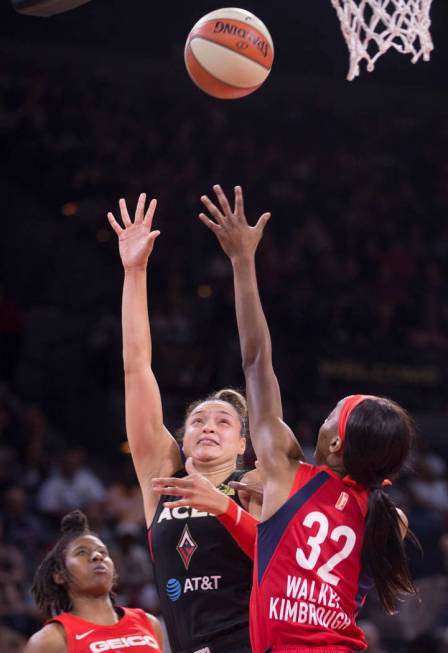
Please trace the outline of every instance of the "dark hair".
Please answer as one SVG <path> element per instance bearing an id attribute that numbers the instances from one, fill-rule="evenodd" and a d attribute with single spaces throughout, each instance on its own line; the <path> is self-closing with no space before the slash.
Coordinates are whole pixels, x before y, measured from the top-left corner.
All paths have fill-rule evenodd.
<path id="1" fill-rule="evenodd" d="M 185 425 L 186 421 L 195 408 L 201 404 L 208 401 L 222 401 L 231 405 L 236 411 L 239 417 L 241 425 L 241 437 L 248 438 L 248 424 L 247 405 L 246 400 L 243 394 L 237 390 L 229 387 L 213 392 L 204 398 L 195 401 L 189 404 L 186 409 L 183 424 L 176 432 L 176 438 L 181 441 L 185 432 Z"/>
<path id="2" fill-rule="evenodd" d="M 47 617 L 70 611 L 72 606 L 66 582 L 59 584 L 54 579 L 54 574 L 60 574 L 66 581 L 70 581 L 65 562 L 67 549 L 71 542 L 83 535 L 96 535 L 90 530 L 86 515 L 77 509 L 63 516 L 61 523 L 61 529 L 62 535 L 51 550 L 45 557 L 38 567 L 35 573 L 31 590 L 34 599 L 37 605 Z"/>
<path id="3" fill-rule="evenodd" d="M 414 422 L 408 413 L 396 403 L 386 398 L 366 399 L 354 408 L 348 419 L 347 424 L 343 458 L 345 469 L 354 480 L 368 487 L 371 491 L 364 535 L 362 558 L 364 568 L 373 577 L 381 604 L 388 613 L 394 613 L 398 595 L 403 592 L 410 593 L 416 592 L 410 573 L 403 540 L 400 530 L 401 520 L 395 504 L 384 491 L 382 485 L 383 480 L 396 476 L 403 466 L 410 452 L 415 432 Z M 409 535 L 416 541 L 415 535 Z"/>

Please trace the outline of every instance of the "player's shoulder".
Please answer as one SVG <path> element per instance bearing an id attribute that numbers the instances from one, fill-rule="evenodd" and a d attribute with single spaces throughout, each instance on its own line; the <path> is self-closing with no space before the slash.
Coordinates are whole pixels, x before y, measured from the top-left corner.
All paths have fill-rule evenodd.
<path id="1" fill-rule="evenodd" d="M 127 616 L 131 616 L 135 618 L 140 619 L 145 623 L 149 623 L 154 628 L 160 627 L 160 622 L 156 617 L 151 614 L 140 608 L 131 608 L 121 608 Z"/>
<path id="2" fill-rule="evenodd" d="M 399 518 L 399 527 L 402 540 L 403 538 L 404 540 L 408 532 L 409 524 L 407 516 L 404 512 L 404 511 L 399 508 L 396 508 L 397 513 Z"/>
<path id="3" fill-rule="evenodd" d="M 160 624 L 159 620 L 153 615 L 151 613 L 145 612 L 144 613 L 146 617 L 149 621 L 152 626 L 157 628 Z"/>
<path id="4" fill-rule="evenodd" d="M 153 631 L 155 635 L 161 651 L 163 651 L 163 633 L 161 624 L 158 618 L 149 613 L 145 612 L 145 614 L 151 625 Z"/>
<path id="5" fill-rule="evenodd" d="M 297 461 L 296 476 L 304 480 L 306 479 L 310 479 L 317 475 L 322 471 L 326 471 L 326 467 L 321 467 L 308 463 L 304 461 Z"/>
<path id="6" fill-rule="evenodd" d="M 67 643 L 63 627 L 57 621 L 46 625 L 32 636 L 28 642 L 24 650 L 24 653 L 67 653 Z"/>

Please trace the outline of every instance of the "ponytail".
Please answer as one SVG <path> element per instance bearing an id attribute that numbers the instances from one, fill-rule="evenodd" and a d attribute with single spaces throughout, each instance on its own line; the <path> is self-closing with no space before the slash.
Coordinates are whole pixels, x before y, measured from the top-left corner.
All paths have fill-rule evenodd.
<path id="1" fill-rule="evenodd" d="M 365 528 L 362 558 L 364 569 L 373 577 L 381 604 L 387 613 L 393 613 L 400 593 L 416 593 L 416 589 L 411 577 L 402 535 L 403 521 L 393 502 L 381 487 L 384 479 L 396 476 L 402 468 L 409 454 L 412 444 L 415 430 L 412 418 L 401 406 L 386 398 L 377 397 L 364 400 L 355 407 L 348 417 L 344 445 L 344 467 L 352 479 L 370 489 L 369 504 Z M 409 531 L 409 537 L 416 545 L 420 546 L 414 535 Z"/>
<path id="2" fill-rule="evenodd" d="M 362 557 L 363 566 L 373 578 L 375 583 L 380 602 L 387 613 L 392 614 L 396 611 L 396 602 L 401 593 L 416 594 L 416 589 L 411 576 L 407 559 L 402 532 L 403 522 L 393 502 L 381 488 L 375 488 L 371 492 L 363 542 Z M 416 538 L 410 532 L 410 536 L 416 543 Z"/>

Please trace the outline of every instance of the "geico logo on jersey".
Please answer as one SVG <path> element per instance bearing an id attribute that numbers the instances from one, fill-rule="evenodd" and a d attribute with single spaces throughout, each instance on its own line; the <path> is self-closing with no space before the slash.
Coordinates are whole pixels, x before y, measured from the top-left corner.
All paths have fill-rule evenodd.
<path id="1" fill-rule="evenodd" d="M 214 575 L 212 576 L 207 576 L 186 578 L 183 587 L 180 581 L 176 578 L 172 578 L 167 581 L 166 588 L 168 596 L 172 602 L 176 601 L 182 596 L 180 595 L 199 590 L 206 591 L 215 590 L 219 589 L 219 582 L 222 576 L 218 575 Z"/>
<path id="2" fill-rule="evenodd" d="M 160 523 L 165 520 L 180 519 L 195 518 L 204 517 L 208 517 L 209 513 L 197 510 L 198 509 L 183 506 L 172 509 L 166 507 L 162 510 L 156 523 Z"/>
<path id="3" fill-rule="evenodd" d="M 90 644 L 90 650 L 94 653 L 101 653 L 105 651 L 127 648 L 146 646 L 150 648 L 159 650 L 159 647 L 155 638 L 149 635 L 143 636 L 133 636 L 104 640 L 96 642 Z"/>

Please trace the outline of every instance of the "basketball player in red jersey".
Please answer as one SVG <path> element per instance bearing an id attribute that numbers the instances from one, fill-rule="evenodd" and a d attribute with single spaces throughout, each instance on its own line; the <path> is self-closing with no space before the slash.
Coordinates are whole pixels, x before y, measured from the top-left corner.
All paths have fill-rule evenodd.
<path id="1" fill-rule="evenodd" d="M 256 276 L 255 253 L 270 215 L 265 212 L 253 228 L 246 223 L 241 187 L 235 187 L 235 205 L 233 210 L 220 186 L 213 186 L 218 200 L 216 205 L 206 196 L 200 198 L 214 220 L 202 213 L 199 217 L 216 236 L 233 266 L 236 309 L 253 444 L 264 478 L 264 498 L 255 551 L 254 581 L 251 599 L 251 639 L 254 653 L 289 652 L 348 653 L 366 648 L 365 639 L 355 620 L 366 591 L 374 583 L 382 604 L 389 613 L 394 610 L 395 600 L 400 592 L 414 592 L 402 540 L 406 527 L 405 520 L 382 489 L 388 478 L 399 472 L 410 450 L 414 430 L 411 418 L 400 406 L 388 399 L 355 394 L 340 401 L 320 428 L 315 455 L 317 467 L 304 463 L 302 451 L 290 428 L 284 423 L 280 390 L 273 368 L 270 335 L 259 297 Z"/>
<path id="2" fill-rule="evenodd" d="M 24 653 L 99 653 L 110 650 L 128 650 L 137 653 L 163 652 L 163 641 L 161 627 L 157 619 L 140 609 L 120 608 L 114 606 L 111 593 L 115 578 L 114 565 L 103 542 L 89 529 L 85 515 L 79 511 L 73 511 L 64 517 L 61 523 L 62 536 L 37 569 L 32 588 L 32 593 L 38 606 L 48 618 L 46 625 L 32 636 L 25 648 Z"/>

